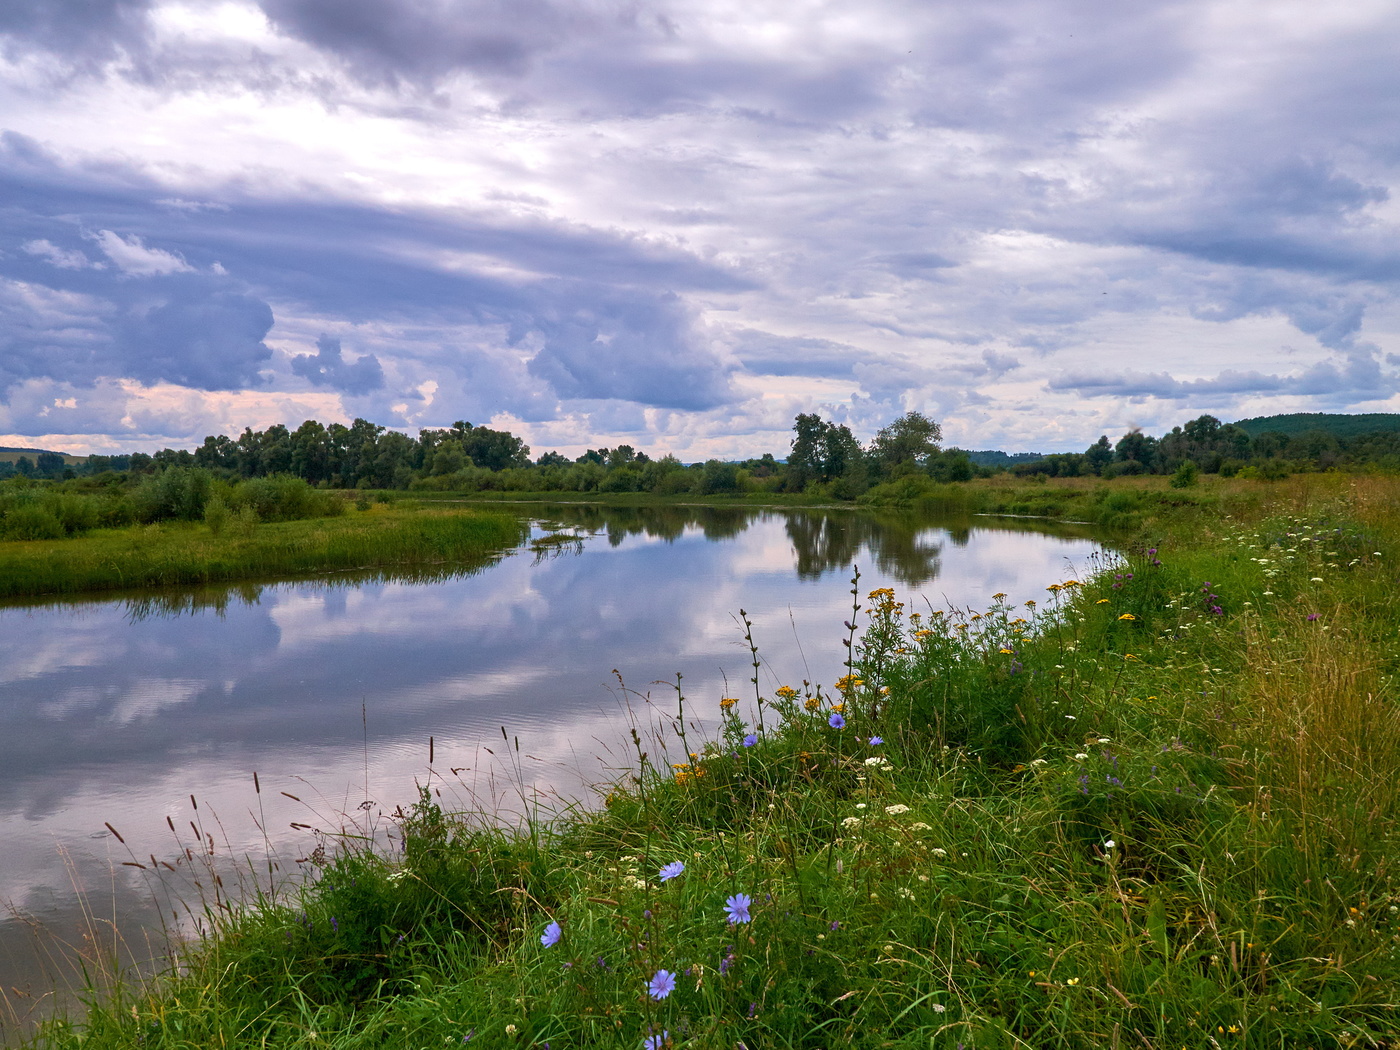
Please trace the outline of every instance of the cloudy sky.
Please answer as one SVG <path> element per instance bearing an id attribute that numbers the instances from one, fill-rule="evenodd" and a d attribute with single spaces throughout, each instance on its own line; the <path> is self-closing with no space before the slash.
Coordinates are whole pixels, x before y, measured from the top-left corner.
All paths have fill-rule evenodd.
<path id="1" fill-rule="evenodd" d="M 538 452 L 624 442 L 689 459 L 786 451 L 792 417 L 802 410 L 849 422 L 862 438 L 908 408 L 943 420 L 948 441 L 974 448 L 1069 450 L 1136 424 L 1157 432 L 1207 411 L 1226 419 L 1282 411 L 1400 411 L 1400 212 L 1391 190 L 1400 171 L 1400 7 L 1391 0 L 1144 0 L 216 0 L 7 0 L 0 8 L 0 443 L 98 452 L 188 445 L 211 433 L 359 416 L 411 431 L 463 419 L 515 430 Z"/>

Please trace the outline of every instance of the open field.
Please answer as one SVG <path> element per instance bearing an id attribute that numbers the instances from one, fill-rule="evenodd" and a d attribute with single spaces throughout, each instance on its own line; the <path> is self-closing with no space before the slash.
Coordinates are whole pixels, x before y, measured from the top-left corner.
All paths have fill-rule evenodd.
<path id="1" fill-rule="evenodd" d="M 638 735 L 636 771 L 613 784 L 601 807 L 573 809 L 502 831 L 492 814 L 444 812 L 431 779 L 394 822 L 402 852 L 366 850 L 352 834 L 321 858 L 316 881 L 240 911 L 205 903 L 215 936 L 182 950 L 179 969 L 149 983 L 128 982 L 82 1017 L 46 1025 L 38 1042 L 58 1047 L 727 1047 L 1372 1047 L 1400 1045 L 1400 841 L 1400 719 L 1394 674 L 1400 663 L 1400 485 L 1389 479 L 1311 475 L 1248 490 L 1224 489 L 1204 508 L 1181 507 L 1087 579 L 1049 581 L 1043 601 L 1013 607 L 991 594 L 977 611 L 917 608 L 902 595 L 854 586 L 850 675 L 833 685 L 767 682 L 758 653 L 754 681 L 732 698 L 686 697 L 657 735 Z M 696 703 L 727 718 L 721 739 L 699 740 L 687 717 Z"/>

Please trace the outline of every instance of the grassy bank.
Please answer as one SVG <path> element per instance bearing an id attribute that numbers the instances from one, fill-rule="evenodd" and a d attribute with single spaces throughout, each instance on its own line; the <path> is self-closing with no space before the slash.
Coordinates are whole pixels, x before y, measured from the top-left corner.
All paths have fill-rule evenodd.
<path id="1" fill-rule="evenodd" d="M 234 914 L 209 910 L 218 934 L 181 957 L 179 970 L 146 986 L 129 984 L 78 1021 L 49 1024 L 39 1042 L 58 1047 L 748 1047 L 1380 1047 L 1400 1040 L 1400 841 L 1400 719 L 1394 676 L 1400 661 L 1400 485 L 1384 479 L 1310 476 L 1180 509 L 1161 530 L 1085 579 L 1053 581 L 1036 597 L 988 595 L 980 610 L 933 610 L 890 592 L 853 587 L 850 676 L 828 688 L 770 681 L 756 656 L 755 682 L 741 698 L 690 697 L 658 741 L 638 738 L 636 774 L 616 783 L 601 808 L 501 832 L 483 815 L 444 813 L 430 785 L 396 824 L 402 850 L 383 855 L 347 843 L 305 891 Z M 726 720 L 719 739 L 699 740 L 688 717 L 694 703 Z"/>
<path id="2" fill-rule="evenodd" d="M 251 580 L 368 568 L 410 567 L 455 562 L 470 564 L 521 541 L 523 524 L 513 516 L 461 510 L 424 510 L 413 507 L 376 505 L 369 509 L 331 518 L 252 524 L 215 531 L 204 523 L 176 522 L 95 531 L 73 539 L 0 542 L 0 599 Z"/>
<path id="3" fill-rule="evenodd" d="M 857 507 L 955 515 L 1000 514 L 1100 524 L 1110 528 L 1133 529 L 1183 511 L 1216 510 L 1223 504 L 1234 506 L 1268 500 L 1278 483 L 1204 475 L 1191 488 L 1172 488 L 1166 476 L 1128 476 L 1111 479 L 1092 477 L 1047 479 L 1043 476 L 1026 478 L 1003 473 L 992 477 L 954 483 L 939 483 L 921 474 L 876 486 L 854 501 L 838 501 L 825 494 L 757 492 L 703 495 L 688 493 L 667 495 L 643 492 L 504 492 L 445 493 L 415 492 L 412 497 L 426 502 L 591 504 L 620 507 L 706 506 L 725 507 Z"/>

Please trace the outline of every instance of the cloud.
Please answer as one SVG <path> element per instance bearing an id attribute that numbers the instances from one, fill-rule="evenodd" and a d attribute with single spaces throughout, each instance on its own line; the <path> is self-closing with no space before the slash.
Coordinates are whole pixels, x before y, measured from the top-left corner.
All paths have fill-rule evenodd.
<path id="1" fill-rule="evenodd" d="M 292 358 L 291 367 L 293 372 L 310 380 L 313 385 L 330 387 L 349 394 L 364 394 L 384 386 L 384 375 L 378 358 L 372 354 L 364 354 L 352 363 L 344 361 L 340 339 L 323 334 L 317 340 L 318 353 L 314 355 L 297 355 Z"/>
<path id="2" fill-rule="evenodd" d="M 1282 375 L 1250 371 L 1224 370 L 1212 377 L 1181 381 L 1168 373 L 1112 372 L 1065 374 L 1050 380 L 1047 385 L 1051 391 L 1071 391 L 1083 397 L 1119 397 L 1136 401 L 1151 398 L 1176 400 L 1227 395 L 1258 395 L 1269 394 L 1320 397 L 1345 402 L 1385 398 L 1400 390 L 1400 372 L 1383 373 L 1374 348 L 1354 350 L 1337 360 L 1321 361 L 1297 373 Z"/>
<path id="3" fill-rule="evenodd" d="M 124 237 L 109 230 L 99 230 L 93 239 L 108 257 L 123 273 L 136 276 L 149 276 L 193 272 L 194 268 L 177 254 L 154 248 L 147 248 L 137 236 Z"/>
<path id="4" fill-rule="evenodd" d="M 271 350 L 263 341 L 275 321 L 270 306 L 259 299 L 205 280 L 173 283 L 145 303 L 136 306 L 114 325 L 114 347 L 124 367 L 118 374 L 150 383 L 164 380 L 204 390 L 226 390 L 260 384 L 259 371 L 273 355 Z"/>
<path id="5" fill-rule="evenodd" d="M 746 369 L 753 373 L 777 376 L 854 377 L 856 365 L 873 360 L 873 355 L 852 345 L 821 338 L 782 336 L 755 329 L 741 329 L 733 334 L 733 353 Z"/>
<path id="6" fill-rule="evenodd" d="M 67 250 L 55 245 L 46 239 L 36 239 L 23 244 L 22 249 L 29 254 L 43 258 L 52 265 L 64 269 L 101 268 L 104 264 L 92 262 L 81 250 Z"/>
<path id="7" fill-rule="evenodd" d="M 647 297 L 601 293 L 596 300 L 534 319 L 544 338 L 544 345 L 528 364 L 531 374 L 546 381 L 564 399 L 625 399 L 665 408 L 697 410 L 712 409 L 733 399 L 728 372 L 712 348 L 695 332 L 692 315 L 674 292 Z"/>

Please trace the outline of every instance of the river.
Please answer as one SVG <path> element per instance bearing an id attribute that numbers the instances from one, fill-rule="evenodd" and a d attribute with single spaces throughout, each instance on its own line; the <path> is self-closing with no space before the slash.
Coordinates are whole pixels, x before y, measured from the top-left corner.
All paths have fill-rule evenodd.
<path id="1" fill-rule="evenodd" d="M 752 697 L 750 658 L 738 612 L 747 610 L 762 660 L 761 688 L 831 682 L 841 674 L 852 565 L 860 566 L 860 593 L 893 586 L 910 608 L 986 607 L 998 591 L 1017 601 L 1043 598 L 1045 585 L 1081 572 L 1098 547 L 1088 529 L 995 518 L 953 520 L 849 511 L 789 511 L 691 507 L 635 509 L 530 505 L 531 542 L 472 572 L 444 571 L 413 579 L 351 576 L 0 608 L 0 903 L 0 986 L 9 989 L 0 1026 L 14 1032 L 54 980 L 71 980 L 75 950 L 99 966 L 104 952 L 149 957 L 163 924 L 189 930 L 200 892 L 156 863 L 188 870 L 196 837 L 219 858 L 248 858 L 244 870 L 290 872 L 316 847 L 316 832 L 348 827 L 383 830 L 392 811 L 428 782 L 447 805 L 509 811 L 532 797 L 587 799 L 588 788 L 634 765 L 627 726 L 655 722 L 650 706 L 674 712 L 676 674 L 701 727 L 713 723 L 721 696 Z"/>

